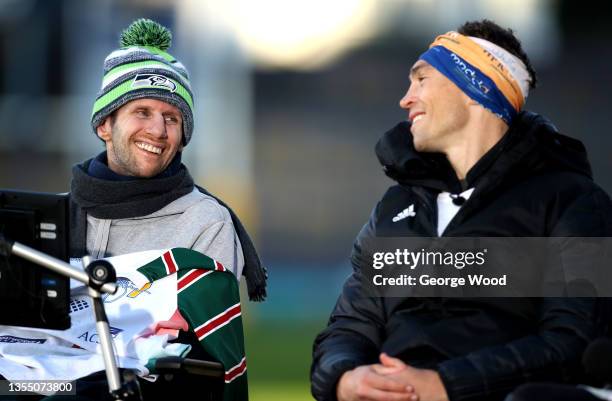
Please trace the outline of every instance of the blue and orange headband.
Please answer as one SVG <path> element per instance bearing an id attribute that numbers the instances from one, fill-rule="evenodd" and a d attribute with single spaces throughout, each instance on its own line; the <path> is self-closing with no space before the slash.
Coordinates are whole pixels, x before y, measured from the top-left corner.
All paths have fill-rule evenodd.
<path id="1" fill-rule="evenodd" d="M 436 38 L 427 51 L 422 54 L 419 58 L 430 64 L 454 83 L 467 95 L 503 120 L 509 125 L 513 119 L 522 107 L 528 94 L 529 88 L 530 76 L 524 63 L 518 58 L 499 46 L 484 39 L 464 36 L 456 32 L 452 31 Z"/>

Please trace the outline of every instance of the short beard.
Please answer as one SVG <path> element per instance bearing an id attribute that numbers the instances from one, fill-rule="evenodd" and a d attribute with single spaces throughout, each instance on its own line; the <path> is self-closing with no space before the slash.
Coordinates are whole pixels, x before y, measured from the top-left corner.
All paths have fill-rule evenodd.
<path id="1" fill-rule="evenodd" d="M 118 147 L 113 146 L 113 150 L 112 154 L 109 154 L 108 157 L 112 157 L 114 164 L 119 167 L 121 171 L 118 173 L 125 176 L 138 177 L 140 176 L 133 169 L 134 163 L 131 163 L 130 156 L 129 148 L 129 143 L 124 146 L 122 145 Z M 111 121 L 111 135 L 113 144 L 121 144 L 120 139 L 122 136 L 120 128 L 115 124 L 115 120 L 114 117 Z"/>

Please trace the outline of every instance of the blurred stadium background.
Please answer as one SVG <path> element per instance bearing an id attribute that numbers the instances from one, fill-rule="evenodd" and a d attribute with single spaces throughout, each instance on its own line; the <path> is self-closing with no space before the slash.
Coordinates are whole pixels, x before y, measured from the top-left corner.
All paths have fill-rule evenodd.
<path id="1" fill-rule="evenodd" d="M 609 3 L 543 0 L 170 0 L 0 0 L 0 187 L 62 192 L 69 190 L 70 166 L 103 150 L 89 127 L 91 108 L 102 77 L 102 59 L 117 46 L 119 32 L 137 17 L 150 17 L 172 29 L 175 41 L 170 51 L 190 69 L 196 102 L 196 128 L 192 142 L 183 155 L 197 182 L 224 198 L 244 219 L 270 272 L 268 302 L 244 306 L 251 400 L 310 400 L 308 377 L 312 339 L 323 328 L 345 277 L 351 272 L 347 261 L 353 238 L 390 181 L 384 177 L 372 149 L 381 133 L 406 117 L 396 104 L 408 86 L 408 69 L 437 33 L 453 29 L 467 20 L 487 17 L 516 30 L 539 73 L 540 87 L 531 93 L 526 107 L 550 117 L 562 132 L 583 140 L 590 154 L 596 179 L 609 193 L 612 189 L 609 96 L 612 86 L 609 73 L 612 51 L 607 33 L 611 14 Z"/>

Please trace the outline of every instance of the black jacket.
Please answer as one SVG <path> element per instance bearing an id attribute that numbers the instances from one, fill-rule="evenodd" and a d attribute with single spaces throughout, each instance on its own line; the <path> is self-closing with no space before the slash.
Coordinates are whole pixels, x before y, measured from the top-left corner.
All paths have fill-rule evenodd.
<path id="1" fill-rule="evenodd" d="M 387 191 L 356 239 L 351 257 L 354 268 L 332 313 L 328 326 L 315 340 L 311 375 L 313 396 L 319 400 L 334 400 L 336 383 L 343 372 L 360 365 L 376 363 L 381 350 L 414 366 L 433 369 L 439 372 L 451 400 L 501 399 L 519 383 L 535 380 L 573 381 L 579 376 L 579 359 L 588 342 L 600 333 L 602 316 L 600 303 L 591 298 L 525 298 L 521 299 L 487 298 L 367 298 L 362 295 L 359 265 L 364 241 L 370 237 L 437 236 L 437 194 L 443 190 L 456 193 L 464 188 L 475 187 L 475 191 L 445 229 L 443 236 L 472 237 L 523 237 L 608 236 L 612 231 L 612 204 L 607 194 L 592 181 L 590 168 L 583 145 L 579 141 L 560 135 L 552 124 L 534 113 L 521 112 L 507 133 L 469 172 L 464 183 L 459 182 L 444 155 L 419 153 L 414 150 L 408 123 L 401 123 L 384 135 L 377 145 L 376 151 L 387 175 L 399 183 Z M 393 224 L 391 219 L 412 203 L 421 213 Z"/>

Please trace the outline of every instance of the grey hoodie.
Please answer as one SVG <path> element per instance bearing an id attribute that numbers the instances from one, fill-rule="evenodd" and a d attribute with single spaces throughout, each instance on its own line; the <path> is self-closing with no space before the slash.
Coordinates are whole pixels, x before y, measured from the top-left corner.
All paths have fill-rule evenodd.
<path id="1" fill-rule="evenodd" d="M 95 258 L 100 258 L 148 250 L 165 249 L 173 247 L 189 248 L 200 252 L 220 262 L 240 279 L 244 263 L 244 259 L 240 242 L 235 230 L 228 210 L 211 197 L 194 189 L 192 192 L 177 199 L 156 212 L 145 216 L 121 219 L 101 219 L 87 215 L 87 238 L 86 245 L 88 254 Z"/>

